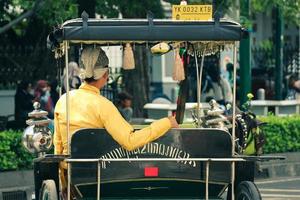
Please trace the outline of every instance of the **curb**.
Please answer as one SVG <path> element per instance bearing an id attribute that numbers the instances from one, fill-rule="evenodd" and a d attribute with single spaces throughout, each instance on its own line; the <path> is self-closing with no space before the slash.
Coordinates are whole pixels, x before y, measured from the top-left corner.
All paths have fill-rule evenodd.
<path id="1" fill-rule="evenodd" d="M 26 170 L 22 171 L 16 171 L 0 172 L 0 200 L 9 199 L 27 200 L 31 200 L 32 199 L 32 195 L 34 191 L 34 179 L 33 170 Z"/>

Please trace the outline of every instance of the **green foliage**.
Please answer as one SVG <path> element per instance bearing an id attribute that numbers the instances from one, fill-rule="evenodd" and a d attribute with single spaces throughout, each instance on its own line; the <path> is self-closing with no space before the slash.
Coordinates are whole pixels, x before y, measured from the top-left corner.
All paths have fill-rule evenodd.
<path id="1" fill-rule="evenodd" d="M 268 51 L 272 51 L 274 47 L 274 45 L 272 41 L 268 39 L 266 40 L 264 40 L 260 42 L 259 47 L 263 49 L 264 50 Z"/>
<path id="2" fill-rule="evenodd" d="M 57 25 L 62 24 L 65 20 L 78 17 L 78 0 L 5 0 L 0 3 L 0 24 L 5 21 L 4 25 L 20 16 L 23 13 L 36 7 L 36 11 L 35 14 L 39 20 L 40 20 L 46 25 L 51 27 Z M 155 14 L 155 18 L 162 18 L 164 14 L 160 1 L 160 0 L 143 1 L 139 0 L 104 0 L 96 0 L 96 13 L 103 17 L 111 18 L 115 18 L 119 16 L 120 12 L 124 18 L 146 18 L 148 10 Z M 23 21 L 13 27 L 14 30 L 17 35 L 22 35 L 22 30 L 24 30 L 28 24 L 28 20 L 24 19 Z"/>
<path id="3" fill-rule="evenodd" d="M 52 26 L 59 24 L 68 19 L 77 17 L 77 7 L 76 0 L 20 0 L 5 0 L 0 6 L 4 6 L 0 9 L 4 12 L 0 16 L 0 21 L 10 21 L 16 18 L 25 12 L 32 9 L 36 6 L 36 9 L 35 15 L 40 19 L 46 24 Z M 21 24 L 27 23 L 26 18 Z M 37 1 L 40 4 L 36 5 Z"/>
<path id="4" fill-rule="evenodd" d="M 11 170 L 23 169 L 27 169 L 32 168 L 32 163 L 33 155 L 27 152 L 23 147 L 21 143 L 22 132 L 6 131 L 2 131 L 4 132 L 0 132 L 0 171 Z"/>
<path id="5" fill-rule="evenodd" d="M 62 24 L 65 20 L 78 17 L 77 16 L 77 7 L 76 0 L 46 0 L 41 6 L 41 10 L 40 8 L 37 12 L 37 16 L 44 21 L 45 24 L 49 24 L 51 26 Z"/>
<path id="6" fill-rule="evenodd" d="M 251 6 L 252 12 L 262 12 L 271 11 L 270 7 L 271 8 L 279 7 L 280 8 L 282 12 L 286 22 L 289 23 L 293 24 L 300 25 L 300 17 L 299 13 L 300 7 L 300 0 L 255 0 L 251 0 Z"/>
<path id="7" fill-rule="evenodd" d="M 291 152 L 300 151 L 300 116 L 280 117 L 272 115 L 265 117 L 260 117 L 259 120 L 260 120 L 267 123 L 267 125 L 263 126 L 262 129 L 264 131 L 266 138 L 266 143 L 264 147 L 264 153 L 272 153 Z"/>
<path id="8" fill-rule="evenodd" d="M 154 14 L 155 18 L 161 18 L 164 16 L 162 7 L 160 1 L 160 0 L 143 1 L 139 0 L 107 0 L 105 1 L 101 0 L 97 0 L 96 7 L 96 12 L 102 16 L 107 16 L 108 18 L 117 17 L 118 17 L 119 13 L 123 14 L 123 18 L 146 18 L 148 10 L 149 11 L 150 11 Z"/>

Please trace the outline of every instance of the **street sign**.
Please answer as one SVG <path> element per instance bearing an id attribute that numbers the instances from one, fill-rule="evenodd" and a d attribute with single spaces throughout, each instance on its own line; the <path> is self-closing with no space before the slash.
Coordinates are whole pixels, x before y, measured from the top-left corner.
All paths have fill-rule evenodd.
<path id="1" fill-rule="evenodd" d="M 212 5 L 173 5 L 172 8 L 172 19 L 175 20 L 196 20 L 205 21 L 212 20 Z"/>

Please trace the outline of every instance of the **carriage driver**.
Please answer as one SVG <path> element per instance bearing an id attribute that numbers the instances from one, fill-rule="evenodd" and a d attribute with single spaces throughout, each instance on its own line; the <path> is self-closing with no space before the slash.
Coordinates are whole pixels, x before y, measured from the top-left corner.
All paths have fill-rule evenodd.
<path id="1" fill-rule="evenodd" d="M 178 125 L 174 117 L 167 117 L 156 121 L 147 127 L 137 131 L 122 117 L 118 110 L 111 101 L 100 95 L 100 90 L 107 82 L 109 75 L 109 70 L 108 66 L 109 62 L 108 58 L 103 50 L 99 47 L 87 47 L 82 52 L 80 62 L 84 69 L 83 76 L 84 81 L 78 89 L 70 91 L 69 96 L 69 103 L 70 111 L 69 110 L 70 131 L 71 135 L 77 130 L 84 128 L 105 128 L 112 138 L 118 142 L 121 146 L 127 150 L 133 150 L 146 144 L 162 136 L 171 128 L 177 128 Z M 55 131 L 54 136 L 55 154 L 68 154 L 66 110 L 66 96 L 64 93 L 58 101 L 55 107 L 54 116 Z M 62 190 L 66 188 L 66 183 L 61 175 Z M 66 167 L 61 165 L 64 169 Z"/>

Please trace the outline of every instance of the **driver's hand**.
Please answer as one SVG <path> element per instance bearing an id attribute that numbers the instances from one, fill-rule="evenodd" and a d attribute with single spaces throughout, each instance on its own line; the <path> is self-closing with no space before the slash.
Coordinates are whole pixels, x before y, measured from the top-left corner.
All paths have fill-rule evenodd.
<path id="1" fill-rule="evenodd" d="M 171 128 L 179 128 L 179 126 L 175 118 L 176 117 L 170 116 L 167 118 L 169 119 L 171 124 Z"/>

